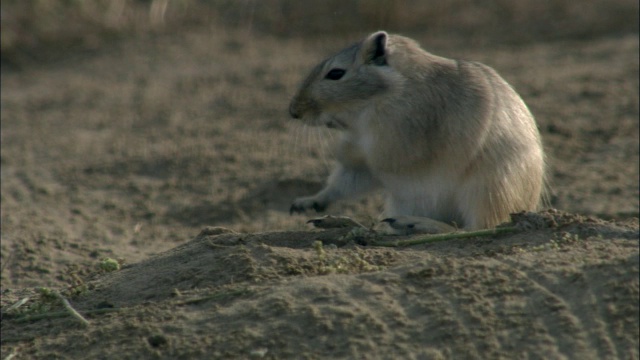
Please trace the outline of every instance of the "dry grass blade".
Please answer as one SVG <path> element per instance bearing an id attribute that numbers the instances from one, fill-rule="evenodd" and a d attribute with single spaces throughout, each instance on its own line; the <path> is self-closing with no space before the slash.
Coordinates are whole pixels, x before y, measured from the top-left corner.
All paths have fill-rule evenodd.
<path id="1" fill-rule="evenodd" d="M 57 297 L 62 303 L 65 308 L 71 315 L 77 319 L 85 326 L 91 325 L 90 324 L 88 320 L 87 320 L 79 313 L 74 309 L 66 298 L 62 296 L 59 292 L 55 291 L 52 291 L 53 295 Z"/>
<path id="2" fill-rule="evenodd" d="M 515 232 L 520 231 L 517 227 L 500 227 L 502 228 L 489 229 L 473 231 L 442 234 L 421 236 L 412 239 L 393 241 L 379 241 L 374 243 L 375 246 L 392 247 L 402 247 L 439 242 L 451 240 L 495 235 Z"/>
<path id="3" fill-rule="evenodd" d="M 3 313 L 10 313 L 16 310 L 20 307 L 26 303 L 30 300 L 30 297 L 25 297 L 15 303 L 7 308 Z"/>
<path id="4" fill-rule="evenodd" d="M 50 319 L 66 317 L 72 315 L 68 310 L 66 311 L 49 312 L 45 313 L 27 315 L 11 320 L 17 323 L 22 323 L 41 320 L 46 319 Z M 103 309 L 98 309 L 83 311 L 87 314 L 100 314 L 120 311 L 123 309 L 117 308 L 107 308 Z"/>

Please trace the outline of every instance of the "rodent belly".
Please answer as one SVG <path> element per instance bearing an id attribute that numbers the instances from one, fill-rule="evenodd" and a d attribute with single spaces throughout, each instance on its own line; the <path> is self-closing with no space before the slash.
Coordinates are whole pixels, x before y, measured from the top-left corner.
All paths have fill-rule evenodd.
<path id="1" fill-rule="evenodd" d="M 381 180 L 387 193 L 386 215 L 390 216 L 399 215 L 427 217 L 438 220 L 443 219 L 450 219 L 456 217 L 456 212 L 457 205 L 455 202 L 456 197 L 454 191 L 456 184 L 443 176 L 435 177 L 412 177 L 412 178 L 392 176 L 383 176 Z"/>

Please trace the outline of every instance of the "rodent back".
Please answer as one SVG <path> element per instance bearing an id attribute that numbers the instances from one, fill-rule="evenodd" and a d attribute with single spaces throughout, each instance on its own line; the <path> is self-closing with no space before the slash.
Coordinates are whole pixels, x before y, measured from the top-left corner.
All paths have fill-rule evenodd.
<path id="1" fill-rule="evenodd" d="M 478 63 L 452 60 L 434 55 L 424 50 L 414 41 L 408 38 L 383 32 L 376 32 L 360 42 L 348 47 L 317 65 L 305 80 L 291 104 L 291 114 L 297 118 L 316 118 L 325 114 L 346 124 L 347 129 L 355 121 L 364 121 L 368 131 L 377 135 L 380 157 L 394 156 L 394 167 L 398 169 L 429 158 L 431 162 L 456 160 L 464 168 L 464 162 L 472 161 L 492 137 L 501 136 L 518 129 L 536 137 L 537 133 L 534 120 L 517 94 L 493 69 Z M 533 140 L 517 139 L 519 134 L 514 134 L 513 142 Z M 513 141 L 503 136 L 502 141 Z"/>

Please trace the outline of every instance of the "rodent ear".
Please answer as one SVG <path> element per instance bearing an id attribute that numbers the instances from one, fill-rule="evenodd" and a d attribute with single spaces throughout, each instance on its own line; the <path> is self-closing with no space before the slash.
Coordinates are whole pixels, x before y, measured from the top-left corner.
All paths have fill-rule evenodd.
<path id="1" fill-rule="evenodd" d="M 387 55 L 386 47 L 387 43 L 388 35 L 385 31 L 380 31 L 370 35 L 363 43 L 362 47 L 362 51 L 363 59 L 365 63 L 374 64 L 378 66 L 382 66 L 387 65 L 386 55 Z"/>

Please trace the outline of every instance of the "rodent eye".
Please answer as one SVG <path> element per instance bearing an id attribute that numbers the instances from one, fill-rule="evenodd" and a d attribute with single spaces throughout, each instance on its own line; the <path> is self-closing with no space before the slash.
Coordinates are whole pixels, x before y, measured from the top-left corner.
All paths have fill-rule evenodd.
<path id="1" fill-rule="evenodd" d="M 346 70 L 337 68 L 333 68 L 335 69 L 331 69 L 326 75 L 325 78 L 327 79 L 334 80 L 338 80 L 344 76 L 346 72 Z"/>

